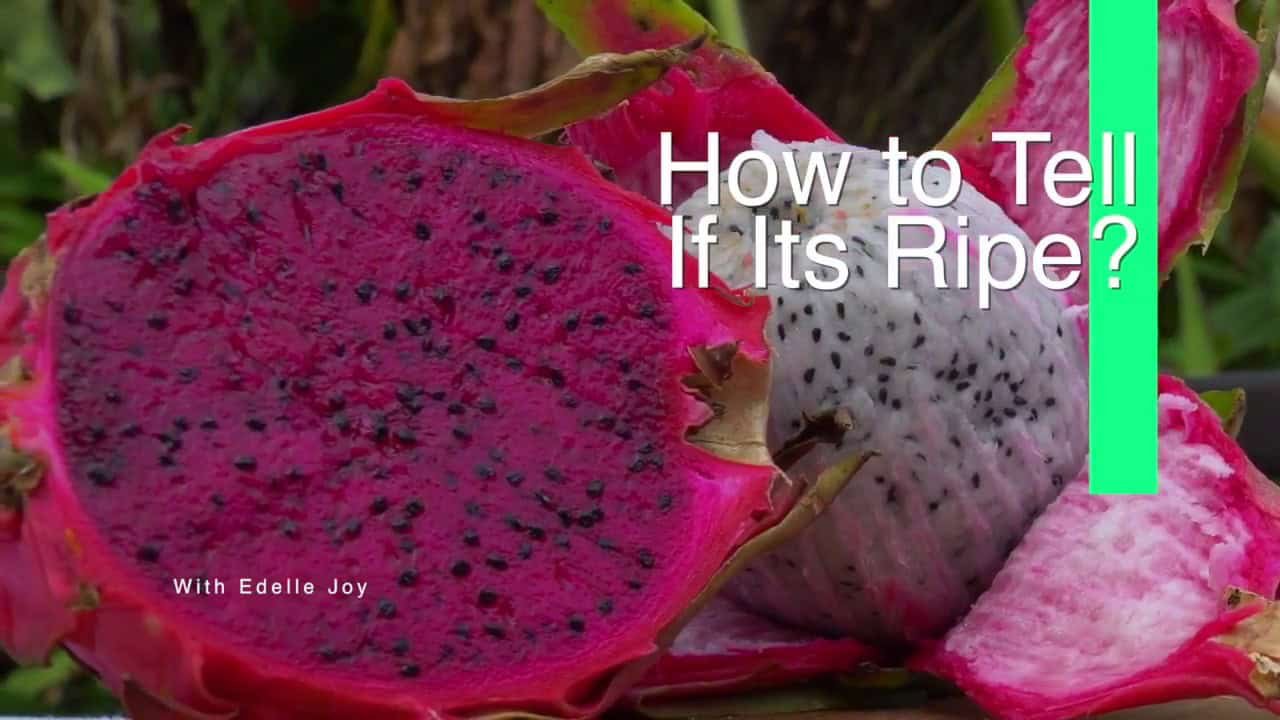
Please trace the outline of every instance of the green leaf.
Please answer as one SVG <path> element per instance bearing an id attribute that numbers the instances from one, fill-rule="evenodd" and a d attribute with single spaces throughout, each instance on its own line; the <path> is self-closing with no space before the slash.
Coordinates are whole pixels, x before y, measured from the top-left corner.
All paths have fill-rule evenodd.
<path id="1" fill-rule="evenodd" d="M 1181 370 L 1184 375 L 1201 376 L 1216 373 L 1220 368 L 1206 320 L 1205 303 L 1195 273 L 1195 264 L 1185 257 L 1175 268 L 1176 284 L 1180 324 L 1179 334 Z"/>
<path id="2" fill-rule="evenodd" d="M 51 0 L 3 0 L 8 6 L 0 23 L 0 57 L 5 75 L 40 100 L 49 100 L 68 94 L 75 87 L 75 75 L 64 55 L 60 37 L 53 19 Z"/>
<path id="3" fill-rule="evenodd" d="M 1018 0 L 983 0 L 982 8 L 986 29 L 986 38 L 993 64 L 998 67 L 1006 60 L 1018 45 L 1022 34 L 1022 18 Z"/>
<path id="4" fill-rule="evenodd" d="M 51 172 L 59 176 L 66 185 L 77 195 L 90 195 L 100 193 L 109 187 L 112 181 L 111 176 L 76 160 L 57 150 L 46 150 L 39 155 L 40 164 Z"/>
<path id="5" fill-rule="evenodd" d="M 1243 389 L 1236 388 L 1231 390 L 1214 390 L 1200 393 L 1201 399 L 1214 410 L 1221 420 L 1225 431 L 1233 437 L 1237 437 L 1243 424 L 1246 410 L 1246 396 Z"/>

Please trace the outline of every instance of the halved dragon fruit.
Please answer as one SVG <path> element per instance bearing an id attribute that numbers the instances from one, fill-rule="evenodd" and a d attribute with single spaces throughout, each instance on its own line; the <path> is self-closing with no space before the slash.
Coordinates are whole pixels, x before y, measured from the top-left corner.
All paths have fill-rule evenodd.
<path id="1" fill-rule="evenodd" d="M 37 662 L 60 643 L 101 675 L 137 718 L 458 717 L 518 712 L 578 716 L 597 713 L 637 679 L 727 566 L 813 515 L 813 501 L 783 519 L 795 498 L 763 450 L 768 350 L 762 333 L 768 306 L 718 285 L 706 291 L 673 291 L 664 210 L 604 182 L 581 154 L 492 132 L 537 133 L 609 106 L 683 57 L 679 51 L 601 58 L 548 87 L 503 100 L 460 103 L 423 97 L 394 80 L 354 103 L 187 146 L 178 145 L 179 130 L 157 138 L 107 192 L 55 212 L 46 239 L 13 263 L 0 307 L 3 359 L 0 501 L 0 645 L 20 659 Z"/>
<path id="2" fill-rule="evenodd" d="M 1253 19 L 1257 35 L 1251 37 L 1237 28 L 1230 0 L 1163 0 L 1160 5 L 1162 56 L 1161 119 L 1161 270 L 1193 242 L 1206 240 L 1230 197 L 1259 92 L 1259 44 L 1263 49 L 1263 65 L 1270 65 L 1276 3 L 1264 2 Z M 871 349 L 871 359 L 888 343 L 896 349 L 890 369 L 899 367 L 899 350 L 916 351 L 926 360 L 937 360 L 928 348 L 936 334 L 909 332 L 911 324 L 921 324 L 927 314 L 892 318 L 892 324 L 849 311 L 848 300 L 816 292 L 773 291 L 776 310 L 771 324 L 777 338 L 786 331 L 795 342 L 779 345 L 781 374 L 775 382 L 774 408 L 789 417 L 772 419 L 771 449 L 784 453 L 797 441 L 813 444 L 831 435 L 807 430 L 809 420 L 818 419 L 817 427 L 840 430 L 848 437 L 848 420 L 864 430 L 854 438 L 875 436 L 882 422 L 895 437 L 931 438 L 931 448 L 946 448 L 949 424 L 923 405 L 906 402 L 918 395 L 887 392 L 880 403 L 857 403 L 860 385 L 872 386 L 875 368 L 857 366 L 857 372 L 838 344 L 846 337 Z M 1079 109 L 1087 103 L 1085 0 L 1045 0 L 1036 5 L 1028 21 L 1028 38 L 945 144 L 963 158 L 967 177 L 1036 238 L 1053 231 L 1085 237 L 1085 224 L 1077 214 L 1062 215 L 1040 204 L 1016 209 L 1005 189 L 1012 186 L 1012 170 L 1007 158 L 984 139 L 992 129 L 1051 130 L 1056 142 L 1042 147 L 1039 163 L 1051 152 L 1065 148 L 1081 149 L 1085 129 Z M 908 593 L 884 593 L 869 605 L 881 614 L 865 618 L 852 611 L 841 592 L 866 592 L 856 579 L 881 554 L 892 559 L 894 550 L 870 550 L 887 530 L 875 512 L 852 511 L 830 515 L 794 548 L 785 548 L 758 566 L 776 565 L 748 593 L 768 616 L 823 630 L 853 632 L 863 637 L 899 642 L 904 628 L 923 617 L 929 632 L 939 632 L 946 624 L 933 607 L 920 614 Z M 947 553 L 996 553 L 994 571 L 1044 504 L 1015 502 L 1025 490 L 1016 483 L 1020 462 L 1038 472 L 1042 468 L 1024 460 L 1011 460 L 998 475 L 1009 480 L 985 507 L 973 502 L 974 494 L 990 487 L 980 470 L 978 482 L 964 483 L 970 469 L 951 477 L 949 460 L 937 460 L 926 451 L 917 463 L 950 482 L 922 483 L 914 516 L 923 518 L 924 533 L 907 532 L 916 551 L 935 558 Z M 568 21 L 553 12 L 579 46 L 644 48 L 648 33 L 659 27 L 666 42 L 705 31 L 685 11 L 650 2 L 585 1 L 572 3 L 585 20 Z M 664 102 L 658 90 L 641 93 L 607 116 L 570 128 L 569 138 L 598 157 L 635 158 L 635 163 L 653 163 L 656 134 L 664 129 L 683 133 L 682 121 L 631 110 Z M 1075 383 L 1048 376 L 1050 367 L 1061 374 L 1061 363 L 1029 363 L 1030 372 L 1002 378 L 1013 399 L 1021 396 L 1026 404 L 1010 403 L 1007 409 L 1020 418 L 1033 403 L 1021 390 L 1036 387 L 1038 401 L 1070 394 L 1083 395 L 1080 366 L 1074 366 Z M 821 136 L 806 125 L 790 126 L 785 118 L 794 111 L 794 101 L 743 103 L 731 120 L 734 127 L 765 129 L 782 142 L 808 141 Z M 700 104 L 687 113 L 696 117 L 716 112 L 717 103 L 706 99 L 737 92 L 711 72 L 694 77 Z M 1012 331 L 1023 337 L 1026 324 L 984 315 L 971 332 L 955 323 L 950 332 L 994 339 Z M 1028 325 L 1055 338 L 1075 330 L 1071 312 L 1056 320 L 1050 315 L 1031 319 Z M 1079 617 L 1047 612 L 1039 617 L 1049 635 L 1068 637 Z M 1208 674 L 1198 679 L 1200 690 L 1215 683 L 1221 691 L 1243 690 L 1221 666 L 1200 668 Z M 886 562 L 883 567 L 904 569 L 899 586 L 944 581 L 948 570 L 933 578 L 920 574 L 913 563 Z M 973 385 L 954 392 L 919 396 L 954 405 L 951 417 L 963 417 L 961 406 L 972 401 Z M 713 68 L 738 63 L 737 54 L 711 43 L 700 52 Z M 911 457 L 902 441 L 874 449 L 890 454 L 884 461 L 910 469 Z M 888 476 L 874 474 L 875 460 L 846 493 L 869 493 L 865 484 L 889 484 Z M 871 305 L 888 318 L 918 299 L 894 301 L 890 292 Z M 1049 456 L 1053 442 L 1018 442 L 1018 449 L 1057 463 L 1058 455 Z M 718 266 L 731 276 L 750 268 L 737 254 Z M 856 375 L 851 384 L 814 387 L 821 376 Z M 1051 474 L 1053 495 L 1075 475 L 1069 467 Z M 851 278 L 857 296 L 873 292 L 859 285 L 872 284 L 883 290 L 883 274 L 869 280 Z M 1166 697 L 1197 694 L 1189 683 L 1170 682 Z M 940 520 L 947 499 L 939 490 L 948 489 L 950 502 L 969 509 Z M 797 416 L 801 423 L 793 437 L 776 430 Z M 874 247 L 860 223 L 852 244 Z M 1007 713 L 1012 717 L 1031 716 L 1031 702 Z M 957 368 L 952 383 L 967 382 L 968 365 Z M 1013 344 L 1035 356 L 1050 346 Z M 977 548 L 964 544 L 980 531 L 988 535 Z M 848 611 L 847 618 L 822 617 L 823 609 Z M 847 555 L 831 550 L 849 542 L 860 550 Z M 979 461 L 983 453 L 959 454 L 959 463 Z M 831 557 L 853 557 L 849 567 L 835 567 Z M 625 177 L 643 177 L 642 170 L 626 164 Z M 1002 527 L 1019 528 L 1007 541 L 996 529 Z M 1033 693 L 1038 681 L 1026 675 L 1019 678 Z M 1043 523 L 1055 522 L 1058 505 L 1052 505 Z M 1080 573 L 1069 576 L 1076 586 L 1091 580 Z M 756 82 L 773 82 L 756 67 Z M 952 337 L 948 342 L 963 346 L 968 337 Z M 1005 708 L 1000 698 L 992 698 L 991 708 Z M 1074 336 L 1061 339 L 1068 347 L 1079 342 Z M 544 0 L 544 5 L 564 6 L 563 0 Z M 888 533 L 901 532 L 901 525 L 888 524 Z M 1261 594 L 1270 598 L 1275 588 L 1263 587 Z M 980 403 L 995 386 L 981 389 Z M 634 116 L 647 118 L 644 126 L 633 122 Z M 879 371 L 892 381 L 898 373 Z M 828 347 L 840 357 L 825 358 Z M 1130 660 L 1140 662 L 1148 656 L 1135 655 Z M 793 218 L 803 224 L 814 219 L 798 217 Z M 925 342 L 913 348 L 917 335 Z M 751 583 L 749 572 L 740 583 Z M 855 587 L 839 585 L 842 578 Z"/>

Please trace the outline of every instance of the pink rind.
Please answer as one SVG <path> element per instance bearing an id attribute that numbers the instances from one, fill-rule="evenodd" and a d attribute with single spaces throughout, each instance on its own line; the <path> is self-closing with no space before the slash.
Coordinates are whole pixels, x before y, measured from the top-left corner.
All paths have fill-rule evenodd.
<path id="1" fill-rule="evenodd" d="M 1027 19 L 1025 43 L 1015 52 L 1013 87 L 1006 96 L 982 99 L 990 109 L 969 117 L 942 143 L 961 161 L 965 177 L 1000 205 L 1035 240 L 1055 231 L 1075 237 L 1087 256 L 1089 207 L 1063 208 L 1051 203 L 1039 182 L 1049 157 L 1065 148 L 1088 154 L 1088 4 L 1080 0 L 1048 0 L 1036 4 Z M 1229 184 L 1244 130 L 1244 102 L 1259 76 L 1259 53 L 1253 40 L 1237 26 L 1231 0 L 1163 0 L 1160 4 L 1160 155 L 1159 268 L 1164 273 L 1190 245 L 1203 241 L 1204 228 L 1214 220 L 1221 190 Z M 990 131 L 1053 132 L 1053 143 L 1033 145 L 1029 154 L 1029 206 L 1014 203 L 1015 161 L 1013 145 L 989 143 Z"/>
<path id="2" fill-rule="evenodd" d="M 1162 406 L 1161 440 L 1166 446 L 1207 448 L 1206 467 L 1217 467 L 1218 458 L 1231 472 L 1215 477 L 1211 471 L 1193 475 L 1174 462 L 1162 472 L 1162 482 L 1192 491 L 1208 522 L 1236 523 L 1245 529 L 1243 538 L 1218 537 L 1210 552 L 1197 559 L 1209 579 L 1203 582 L 1170 575 L 1165 582 L 1186 581 L 1179 591 L 1184 607 L 1202 605 L 1218 609 L 1198 614 L 1194 628 L 1187 617 L 1170 617 L 1164 633 L 1189 636 L 1182 644 L 1156 657 L 1121 658 L 1134 666 L 1132 673 L 1101 683 L 1094 676 L 1064 677 L 1065 658 L 1073 657 L 1097 635 L 1107 642 L 1141 631 L 1141 623 L 1089 625 L 1076 607 L 1045 614 L 1055 601 L 1078 605 L 1074 595 L 1095 599 L 1107 593 L 1096 584 L 1104 579 L 1119 602 L 1135 602 L 1125 595 L 1145 580 L 1142 567 L 1115 572 L 1124 559 L 1096 552 L 1097 576 L 1090 579 L 1054 572 L 1063 536 L 1058 517 L 1086 518 L 1079 535 L 1087 538 L 1091 523 L 1129 524 L 1141 532 L 1142 513 L 1122 521 L 1103 512 L 1128 514 L 1125 497 L 1087 497 L 1087 476 L 1082 476 L 1033 527 L 990 590 L 976 604 L 973 612 L 935 647 L 918 655 L 911 666 L 951 680 L 994 716 L 1011 720 L 1061 720 L 1162 702 L 1227 694 L 1240 696 L 1261 707 L 1280 713 L 1280 702 L 1263 694 L 1249 679 L 1256 665 L 1245 651 L 1224 642 L 1224 636 L 1257 612 L 1257 607 L 1229 610 L 1222 599 L 1229 588 L 1239 588 L 1272 599 L 1280 581 L 1280 491 L 1255 469 L 1222 428 L 1218 416 L 1178 379 L 1162 376 L 1159 386 Z M 1043 690 L 1028 678 L 1027 664 L 1042 663 Z M 1034 622 L 1038 627 L 1015 637 L 1009 628 Z M 1215 526 L 1189 529 L 1211 535 Z M 1240 552 L 1232 552 L 1231 541 L 1243 543 Z M 1134 560 L 1159 562 L 1166 556 Z M 1137 637 L 1154 645 L 1159 639 Z"/>
<path id="3" fill-rule="evenodd" d="M 832 674 L 853 672 L 862 665 L 880 659 L 878 652 L 853 639 L 831 639 L 776 625 L 772 621 L 740 608 L 723 596 L 718 596 L 699 612 L 682 631 L 671 648 L 627 695 L 632 702 L 722 694 L 776 687 Z"/>

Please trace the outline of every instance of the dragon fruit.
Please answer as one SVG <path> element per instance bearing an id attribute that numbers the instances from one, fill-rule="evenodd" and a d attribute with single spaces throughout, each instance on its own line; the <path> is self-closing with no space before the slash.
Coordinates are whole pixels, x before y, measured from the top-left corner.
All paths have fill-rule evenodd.
<path id="1" fill-rule="evenodd" d="M 176 130 L 154 140 L 108 191 L 55 212 L 45 239 L 13 263 L 0 307 L 3 364 L 0 496 L 0 645 L 19 659 L 38 662 L 59 643 L 100 674 L 136 717 L 460 717 L 518 712 L 579 716 L 598 713 L 637 678 L 729 568 L 810 518 L 822 503 L 797 496 L 763 450 L 767 385 L 766 304 L 725 289 L 673 291 L 662 209 L 608 184 L 579 153 L 493 132 L 535 134 L 602 109 L 656 77 L 685 53 L 676 51 L 596 59 L 557 83 L 507 99 L 462 103 L 423 97 L 396 80 L 347 105 L 183 147 Z"/>
<path id="2" fill-rule="evenodd" d="M 935 210 L 915 201 L 900 209 L 888 201 L 889 171 L 878 152 L 828 142 L 782 144 L 761 134 L 756 141 L 785 177 L 783 152 L 793 152 L 802 177 L 809 162 L 825 162 L 833 178 L 842 153 L 851 158 L 838 203 L 814 199 L 802 205 L 784 183 L 771 203 L 756 209 L 737 204 L 723 179 L 719 207 L 708 205 L 706 189 L 696 193 L 677 210 L 696 228 L 704 215 L 717 215 L 719 235 L 710 252 L 711 264 L 732 287 L 750 287 L 756 270 L 750 229 L 757 213 L 768 216 L 770 238 L 788 221 L 800 239 L 791 262 L 795 278 L 823 269 L 798 249 L 821 232 L 848 239 L 846 253 L 829 252 L 851 269 L 850 282 L 838 290 L 790 289 L 771 275 L 767 290 L 775 308 L 770 329 L 777 375 L 792 380 L 774 384 L 769 423 L 769 446 L 782 454 L 801 442 L 811 446 L 788 470 L 797 476 L 814 476 L 846 454 L 877 453 L 828 511 L 805 535 L 752 564 L 728 586 L 730 596 L 766 615 L 819 633 L 848 635 L 883 646 L 904 646 L 945 632 L 986 587 L 1029 524 L 1083 467 L 1087 446 L 1087 397 L 1083 343 L 1064 296 L 1032 281 L 991 297 L 989 310 L 980 310 L 976 260 L 970 263 L 964 289 L 958 289 L 956 263 L 947 262 L 949 290 L 936 288 L 929 261 L 904 262 L 898 289 L 888 287 L 888 215 L 928 213 L 943 223 L 949 236 L 1005 233 L 1018 238 L 1029 257 L 1032 244 L 998 207 L 966 185 L 953 205 Z M 1006 277 L 1013 262 L 1010 248 L 991 255 L 992 275 Z M 927 247 L 932 234 L 913 227 L 902 232 L 902 246 Z M 763 181 L 763 167 L 752 162 L 741 180 L 750 195 Z M 923 183 L 947 185 L 948 171 L 930 166 Z M 776 243 L 765 262 L 774 273 L 783 266 Z M 806 588 L 807 602 L 794 603 L 796 588 Z"/>
<path id="3" fill-rule="evenodd" d="M 893 407 L 893 390 L 867 392 L 883 373 L 897 383 L 903 345 L 929 358 L 931 343 L 959 346 L 1028 331 L 1051 340 L 1045 347 L 1069 356 L 1083 341 L 1083 293 L 1043 294 L 1043 310 L 985 313 L 966 330 L 958 301 L 950 311 L 952 338 L 911 331 L 915 316 L 894 317 L 922 302 L 918 293 L 883 293 L 884 276 L 855 275 L 848 294 L 874 298 L 881 324 L 822 292 L 769 289 L 776 305 L 770 327 L 779 344 L 769 442 L 780 463 L 795 446 L 809 450 L 799 472 L 837 450 L 833 442 L 891 438 L 845 492 L 865 500 L 844 506 L 798 542 L 734 581 L 728 595 L 772 620 L 799 623 L 812 630 L 852 634 L 900 649 L 941 631 L 966 608 L 956 595 L 950 553 L 991 574 L 1003 563 L 1042 508 L 1067 485 L 1074 488 L 1036 521 L 1053 538 L 1094 523 L 1137 524 L 1150 517 L 1151 506 L 1117 500 L 1101 505 L 1080 501 L 1081 430 L 1059 420 L 1063 438 L 996 447 L 1029 459 L 1007 458 L 1002 472 L 965 484 L 984 450 L 911 458 L 902 445 L 924 438 L 929 450 L 947 447 L 949 430 L 973 400 L 971 387 L 941 395 L 948 412 L 908 402 L 931 395 L 899 391 L 902 407 Z M 1100 626 L 1072 646 L 1085 610 L 1051 595 L 1031 598 L 1001 588 L 1039 588 L 1035 580 L 1052 558 L 1048 543 L 1040 543 L 1033 562 L 1014 562 L 977 605 L 982 622 L 961 623 L 937 659 L 916 662 L 960 683 L 999 716 L 1053 718 L 1151 700 L 1233 691 L 1257 703 L 1276 694 L 1265 639 L 1271 615 L 1263 600 L 1215 620 L 1201 599 L 1195 611 L 1171 619 L 1175 638 L 1229 636 L 1242 648 L 1249 636 L 1255 646 L 1241 652 L 1168 655 L 1158 643 L 1145 649 L 1132 628 Z M 1277 3 L 1243 3 L 1241 10 L 1257 34 L 1241 33 L 1229 0 L 1161 0 L 1161 271 L 1193 243 L 1205 243 L 1230 199 L 1261 91 L 1259 67 L 1270 65 Z M 1030 165 L 1033 176 L 1053 151 L 1085 148 L 1087 4 L 1084 0 L 1041 0 L 1029 15 L 1026 39 L 943 145 L 961 157 L 965 178 L 1008 214 L 977 212 L 999 228 L 1021 227 L 1036 238 L 1055 231 L 1086 238 L 1087 210 L 1060 210 L 1035 190 L 1027 208 L 1012 204 L 1013 168 L 1005 149 L 986 141 L 990 130 L 1051 130 L 1056 141 L 1037 148 Z M 763 70 L 711 38 L 684 79 L 695 91 L 680 96 L 694 108 L 665 114 L 672 92 L 666 87 L 641 92 L 607 115 L 570 127 L 568 138 L 613 168 L 631 188 L 650 189 L 660 131 L 673 131 L 677 153 L 690 116 L 704 129 L 733 128 L 729 138 L 739 146 L 759 128 L 785 144 L 831 139 Z M 1131 591 L 1137 597 L 1169 597 L 1194 574 L 1200 592 L 1222 592 L 1233 582 L 1269 599 L 1276 594 L 1267 572 L 1242 565 L 1238 553 L 1270 551 L 1271 501 L 1264 491 L 1239 489 L 1251 476 L 1233 461 L 1237 471 L 1218 477 L 1216 488 L 1235 488 L 1238 501 L 1222 509 L 1253 520 L 1223 523 L 1236 541 L 1187 551 L 1182 567 L 1145 568 L 1145 557 L 1091 555 L 1112 581 L 1105 594 L 1091 595 L 1098 606 L 1133 607 L 1134 598 L 1114 598 L 1113 587 Z M 679 5 L 620 0 L 541 0 L 579 47 L 636 49 L 703 34 L 708 26 Z M 1071 366 L 1043 363 L 1008 390 L 1028 402 L 1009 411 L 1072 397 L 1070 413 L 1081 412 L 1083 374 L 1078 360 Z M 902 467 L 929 470 L 912 489 L 907 523 L 952 513 L 923 534 L 883 520 L 905 491 L 888 494 L 889 476 L 874 471 L 905 457 Z M 867 212 L 814 220 L 812 208 L 774 207 L 798 222 L 850 225 L 852 254 L 878 245 L 873 196 Z M 832 334 L 854 340 L 851 324 L 876 334 L 861 337 L 873 360 L 891 342 L 895 372 L 855 364 L 847 352 L 827 356 Z M 1164 484 L 1188 489 L 1169 502 L 1198 502 L 1206 482 L 1196 469 L 1169 459 L 1176 449 L 1165 447 Z M 752 260 L 721 213 L 719 272 L 749 278 Z M 1064 668 L 1046 661 L 1058 651 L 1083 653 L 1110 648 L 1108 680 L 1097 684 L 1083 661 Z M 1058 595 L 1071 595 L 1093 580 L 1094 568 L 1078 563 L 1054 575 Z M 1169 537 L 1192 540 L 1200 519 L 1193 506 L 1171 514 Z M 1004 651 L 1002 643 L 1024 643 L 1009 664 L 977 662 L 964 648 Z M 993 355 L 1014 362 L 1043 352 L 1036 341 Z M 994 477 L 1019 478 L 994 492 L 998 504 L 978 505 Z M 880 568 L 881 593 L 873 599 L 859 580 Z M 1044 467 L 1027 461 L 1038 453 L 1060 466 L 1044 485 Z M 752 83 L 771 88 L 755 104 L 740 99 Z M 1041 646 L 1014 635 L 1034 621 Z M 733 98 L 734 115 L 717 118 L 722 98 Z M 1221 437 L 1224 457 L 1242 458 L 1229 438 Z M 1177 443 L 1166 412 L 1164 446 Z M 1010 297 L 1015 305 L 1036 292 L 1021 288 Z M 880 537 L 913 538 L 913 546 L 896 540 L 877 547 Z M 1178 666 L 1160 666 L 1165 657 L 1192 659 Z M 844 375 L 846 388 L 819 382 Z M 840 399 L 856 411 L 828 411 Z M 1000 626 L 1002 613 L 1023 624 Z M 898 568 L 898 583 L 884 582 Z M 976 573 L 975 593 L 986 581 Z M 698 213 L 697 197 L 685 210 Z M 854 560 L 843 568 L 833 558 Z"/>

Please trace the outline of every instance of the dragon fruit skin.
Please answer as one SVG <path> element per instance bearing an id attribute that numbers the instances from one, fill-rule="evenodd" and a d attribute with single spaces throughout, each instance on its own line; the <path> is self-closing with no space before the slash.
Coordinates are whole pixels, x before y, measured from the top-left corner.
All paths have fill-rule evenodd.
<path id="1" fill-rule="evenodd" d="M 1217 415 L 1180 381 L 1167 377 L 1160 379 L 1160 494 L 1136 497 L 1089 495 L 1087 473 L 1082 473 L 1032 528 L 987 592 L 940 644 L 917 659 L 916 666 L 952 680 L 997 717 L 1036 720 L 1065 719 L 1176 699 L 1232 693 L 1280 713 L 1280 700 L 1275 693 L 1275 650 L 1260 633 L 1271 624 L 1267 609 L 1280 581 L 1280 491 L 1255 468 L 1225 432 Z"/>
<path id="2" fill-rule="evenodd" d="M 836 133 L 803 106 L 752 58 L 718 42 L 710 23 L 681 3 L 655 3 L 644 0 L 537 0 L 539 6 L 584 55 L 603 51 L 624 52 L 676 45 L 704 36 L 710 39 L 683 65 L 666 74 L 650 91 L 637 93 L 613 111 L 573 124 L 567 130 L 568 139 L 591 157 L 609 168 L 616 183 L 656 200 L 660 191 L 660 132 L 672 133 L 672 158 L 677 161 L 706 161 L 709 132 L 719 133 L 718 154 L 725 167 L 735 155 L 750 148 L 752 134 L 760 130 L 785 140 L 837 139 Z M 673 178 L 672 203 L 678 204 L 706 183 L 694 173 Z"/>
<path id="3" fill-rule="evenodd" d="M 1237 26 L 1234 0 L 1160 0 L 1160 126 L 1159 267 L 1164 274 L 1191 244 L 1207 244 L 1222 213 L 1229 207 L 1257 108 L 1247 96 L 1260 90 L 1259 44 Z M 1065 208 L 1051 202 L 1039 182 L 1028 183 L 1028 204 L 1014 203 L 1015 165 L 1014 146 L 987 142 L 990 131 L 1051 132 L 1053 143 L 1032 144 L 1028 152 L 1029 178 L 1041 178 L 1049 158 L 1066 148 L 1088 154 L 1088 116 L 1079 110 L 1087 106 L 1088 20 L 1087 3 L 1076 0 L 1047 0 L 1037 3 L 1027 17 L 1024 45 L 1007 61 L 961 121 L 939 144 L 958 158 L 966 178 L 1007 211 L 1010 217 L 1034 238 L 1056 231 L 1087 238 L 1089 205 Z M 1082 243 L 1083 270 L 1087 269 L 1087 247 Z M 1273 51 L 1266 43 L 1268 68 Z M 1082 279 L 1080 293 L 1088 287 Z"/>
<path id="4" fill-rule="evenodd" d="M 743 608 L 722 593 L 708 602 L 681 631 L 674 643 L 637 685 L 627 693 L 631 703 L 642 704 L 649 697 L 664 699 L 774 687 L 828 673 L 833 669 L 850 670 L 879 659 L 880 653 L 856 640 L 844 638 L 832 639 L 781 626 Z"/>
<path id="5" fill-rule="evenodd" d="M 604 182 L 581 154 L 463 126 L 536 125 L 509 117 L 510 105 L 440 103 L 388 80 L 367 97 L 336 108 L 184 147 L 173 132 L 156 139 L 106 193 L 55 212 L 46 239 L 14 262 L 0 303 L 3 445 L 0 479 L 0 645 L 20 659 L 37 662 L 60 643 L 101 675 L 137 718 L 458 717 L 517 711 L 572 716 L 596 714 L 635 681 L 721 575 L 721 565 L 795 522 L 782 514 L 793 497 L 763 451 L 767 305 L 716 286 L 703 292 L 671 290 L 665 211 Z M 238 577 L 315 580 L 316 596 L 214 598 L 173 594 L 173 577 L 223 578 L 233 595 Z M 334 578 L 368 581 L 364 598 L 328 599 L 322 589 Z M 573 82 L 615 87 L 624 75 L 614 66 L 604 80 L 578 75 Z"/>
<path id="6" fill-rule="evenodd" d="M 802 246 L 821 232 L 848 239 L 847 252 L 827 251 L 851 269 L 850 281 L 839 290 L 788 289 L 772 275 L 767 292 L 774 306 L 770 334 L 778 377 L 771 396 L 769 442 L 776 457 L 835 416 L 850 428 L 819 440 L 787 468 L 796 477 L 814 477 L 847 454 L 876 453 L 825 514 L 799 537 L 752 563 L 726 590 L 736 600 L 771 618 L 829 636 L 849 635 L 881 647 L 905 647 L 941 634 L 955 622 L 986 587 L 1029 524 L 1081 470 L 1087 450 L 1087 377 L 1082 337 L 1065 296 L 1029 279 L 1012 291 L 993 293 L 989 310 L 978 309 L 976 241 L 969 242 L 968 290 L 957 288 L 956 236 L 1005 233 L 1018 239 L 1027 258 L 1032 244 L 998 207 L 966 185 L 953 205 L 934 209 L 913 200 L 903 209 L 888 202 L 889 172 L 879 152 L 830 142 L 782 144 L 760 133 L 754 147 L 769 154 L 783 177 L 783 152 L 793 152 L 802 177 L 811 156 L 835 173 L 836 158 L 847 152 L 852 161 L 837 205 L 815 197 L 802 206 L 786 186 L 763 208 L 742 207 L 730 195 L 727 174 L 722 178 L 719 207 L 709 206 L 705 189 L 696 193 L 676 211 L 695 229 L 704 215 L 717 215 L 718 242 L 711 248 L 711 267 L 733 287 L 750 288 L 757 263 L 752 240 L 738 231 L 752 226 L 756 213 L 769 216 L 771 236 L 782 221 L 791 221 Z M 943 248 L 950 289 L 936 288 L 928 261 L 903 262 L 900 289 L 888 287 L 888 217 L 926 214 L 942 222 L 951 241 Z M 1013 262 L 1009 251 L 992 255 L 993 276 L 1006 277 Z M 793 254 L 794 277 L 820 268 L 797 249 Z M 905 246 L 928 246 L 930 234 L 914 229 L 902 232 Z M 747 189 L 763 184 L 763 170 L 753 162 L 742 176 Z M 933 166 L 925 174 L 925 185 L 947 185 L 948 172 Z M 783 265 L 773 244 L 767 266 L 773 273 Z"/>

